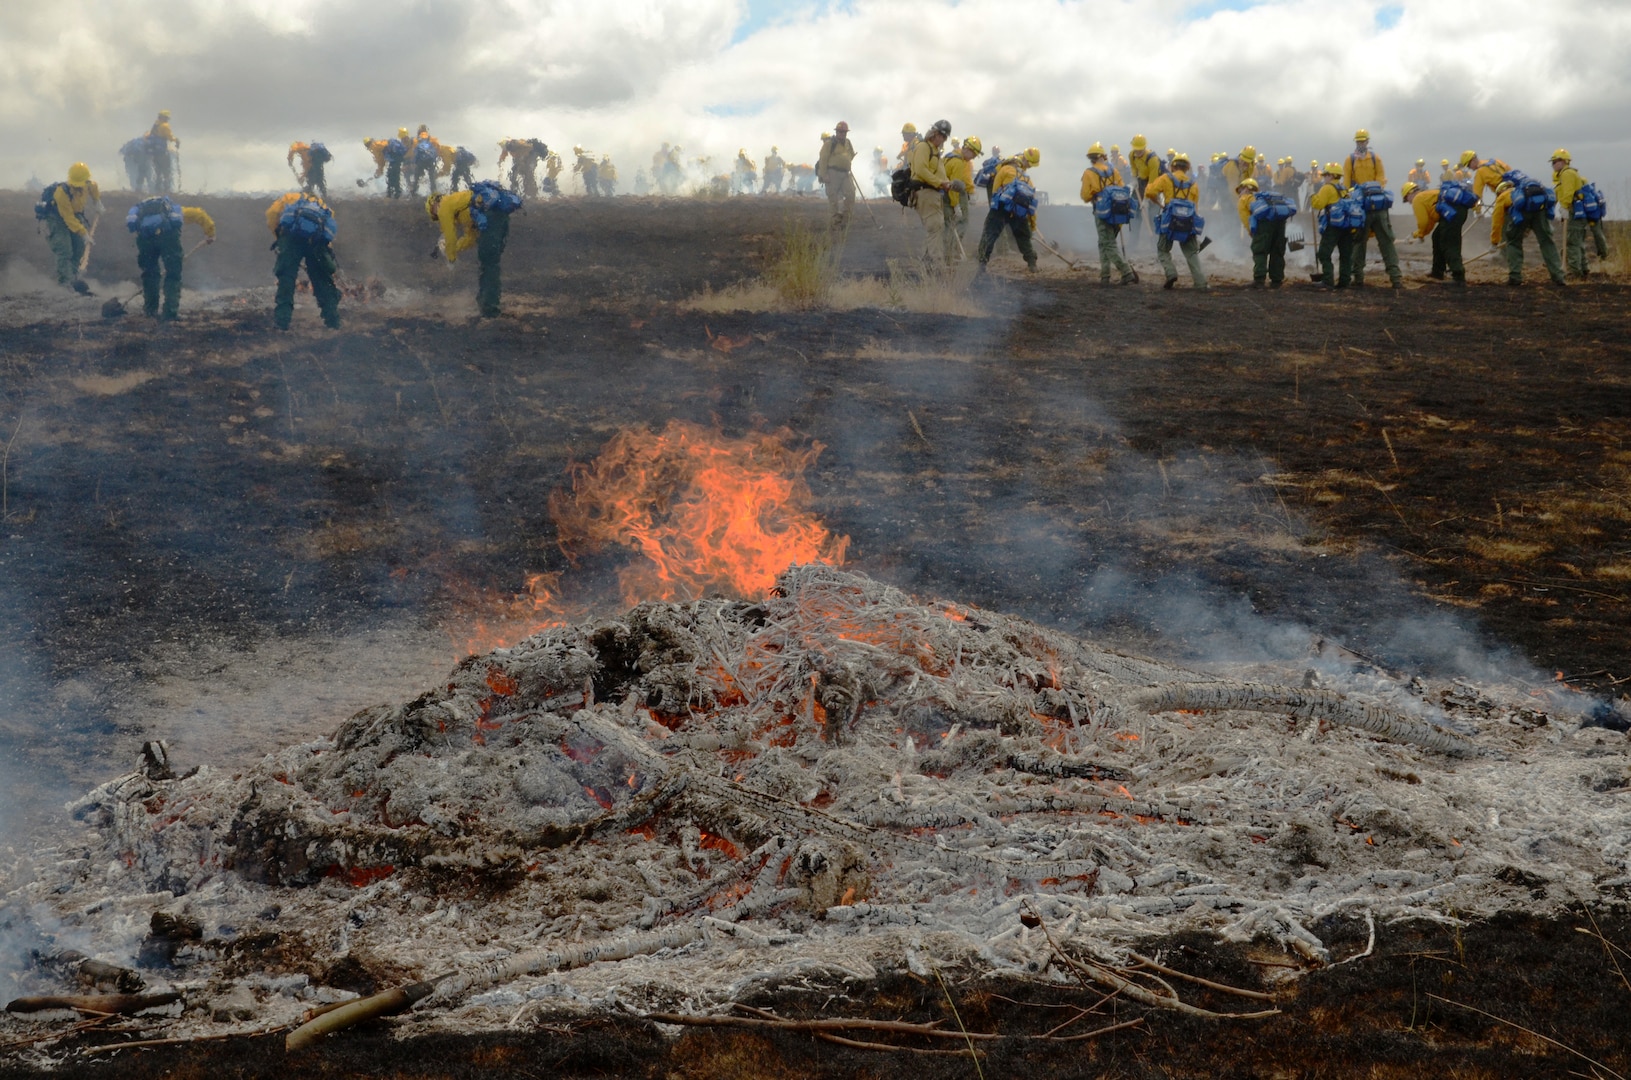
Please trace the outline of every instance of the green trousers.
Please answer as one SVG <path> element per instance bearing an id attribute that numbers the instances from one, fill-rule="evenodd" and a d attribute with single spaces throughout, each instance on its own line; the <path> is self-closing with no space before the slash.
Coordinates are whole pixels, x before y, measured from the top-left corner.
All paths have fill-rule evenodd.
<path id="1" fill-rule="evenodd" d="M 145 314 L 151 318 L 160 314 L 160 270 L 162 264 L 163 276 L 163 318 L 174 319 L 178 317 L 181 293 L 184 256 L 180 230 L 175 228 L 156 236 L 138 235 L 136 239 L 138 266 L 140 270 Z"/>
<path id="2" fill-rule="evenodd" d="M 1101 267 L 1101 282 L 1109 283 L 1112 265 L 1119 271 L 1123 283 L 1131 282 L 1133 275 L 1132 268 L 1123 257 L 1118 247 L 1120 227 L 1106 222 L 1095 216 L 1094 221 L 1096 225 L 1099 255 Z"/>
<path id="3" fill-rule="evenodd" d="M 1396 286 L 1402 282 L 1389 210 L 1372 210 L 1367 213 L 1366 227 L 1359 230 L 1354 240 L 1353 281 L 1354 285 L 1362 285 L 1369 239 L 1374 234 L 1378 251 L 1381 256 L 1390 282 Z"/>
<path id="4" fill-rule="evenodd" d="M 977 255 L 979 263 L 983 266 L 987 263 L 996 244 L 1006 227 L 1011 232 L 1017 247 L 1028 268 L 1035 271 L 1038 259 L 1032 240 L 1032 232 L 1028 216 L 1012 214 L 993 208 L 987 213 Z"/>
<path id="5" fill-rule="evenodd" d="M 1605 230 L 1601 222 L 1588 222 L 1583 219 L 1569 219 L 1566 224 L 1566 266 L 1570 272 L 1582 277 L 1586 276 L 1588 268 L 1585 251 L 1585 238 L 1588 231 L 1592 234 L 1595 251 L 1599 259 L 1607 258 L 1608 250 Z"/>
<path id="6" fill-rule="evenodd" d="M 1432 267 L 1430 276 L 1442 278 L 1447 268 L 1456 281 L 1465 281 L 1465 268 L 1462 256 L 1463 231 L 1469 215 L 1466 210 L 1458 210 L 1454 220 L 1448 220 L 1442 217 L 1431 234 L 1432 252 Z"/>
<path id="7" fill-rule="evenodd" d="M 387 197 L 398 198 L 402 196 L 402 161 L 388 161 L 386 174 L 387 188 Z"/>
<path id="8" fill-rule="evenodd" d="M 325 325 L 338 330 L 340 324 L 338 308 L 341 294 L 333 279 L 338 267 L 329 244 L 309 241 L 288 235 L 281 235 L 278 240 L 275 272 L 277 283 L 274 313 L 274 322 L 279 329 L 288 329 L 291 324 L 298 273 L 303 263 Z"/>
<path id="9" fill-rule="evenodd" d="M 1324 283 L 1336 287 L 1348 287 L 1353 275 L 1353 264 L 1354 230 L 1345 228 L 1328 228 L 1320 233 L 1320 241 L 1316 256 Z M 1333 274 L 1332 255 L 1333 250 L 1338 254 L 1338 272 Z"/>
<path id="10" fill-rule="evenodd" d="M 490 213 L 487 218 L 487 227 L 479 232 L 476 247 L 479 266 L 477 298 L 480 315 L 484 317 L 493 317 L 499 315 L 502 289 L 501 270 L 501 258 L 506 244 L 510 221 L 510 215 L 502 213 Z"/>
<path id="11" fill-rule="evenodd" d="M 1283 282 L 1285 273 L 1285 254 L 1287 246 L 1286 220 L 1270 221 L 1258 222 L 1257 230 L 1251 236 L 1251 250 L 1253 257 L 1253 283 L 1262 283 L 1266 278 L 1278 286 Z"/>
<path id="12" fill-rule="evenodd" d="M 54 216 L 48 223 L 47 241 L 55 257 L 58 284 L 69 285 L 79 278 L 78 268 L 86 247 L 85 234 L 74 232 Z"/>
<path id="13" fill-rule="evenodd" d="M 1192 237 L 1178 245 L 1186 261 L 1195 288 L 1204 289 L 1208 288 L 1205 274 L 1200 264 L 1198 249 L 1199 243 L 1198 238 Z M 1178 275 L 1171 253 L 1174 244 L 1169 236 L 1161 236 L 1157 243 L 1157 257 L 1168 282 L 1176 281 Z"/>
<path id="14" fill-rule="evenodd" d="M 1518 285 L 1522 282 L 1524 258 L 1523 241 L 1527 234 L 1533 233 L 1544 263 L 1552 281 L 1559 286 L 1566 283 L 1550 220 L 1543 218 L 1535 222 L 1528 220 L 1513 223 L 1509 218 L 1505 226 L 1504 251 L 1509 273 L 1509 283 Z"/>

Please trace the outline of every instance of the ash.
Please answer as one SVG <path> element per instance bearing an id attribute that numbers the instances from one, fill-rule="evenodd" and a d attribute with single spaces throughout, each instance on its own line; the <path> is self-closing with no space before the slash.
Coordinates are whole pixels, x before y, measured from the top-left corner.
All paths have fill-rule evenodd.
<path id="1" fill-rule="evenodd" d="M 147 963 L 149 986 L 182 989 L 200 1028 L 240 1015 L 245 1001 L 268 1023 L 291 1022 L 310 1004 L 400 982 L 446 976 L 400 1027 L 478 1029 L 629 1008 L 706 1009 L 772 987 L 836 990 L 887 970 L 948 968 L 1057 979 L 1047 941 L 1018 918 L 1027 903 L 1057 938 L 1111 961 L 1149 937 L 1196 929 L 1281 952 L 1305 970 L 1336 961 L 1319 936 L 1334 920 L 1455 920 L 1517 907 L 1547 910 L 1625 890 L 1631 821 L 1625 737 L 1546 712 L 1527 689 L 1423 684 L 1320 659 L 1272 682 L 1223 678 L 1107 650 L 1020 620 L 952 603 L 925 604 L 859 575 L 810 565 L 786 571 L 768 600 L 643 604 L 620 617 L 547 631 L 459 665 L 445 684 L 406 704 L 364 710 L 329 737 L 276 752 L 240 775 L 204 768 L 178 779 L 160 758 L 95 790 L 71 807 L 84 830 L 13 878 L 0 921 L 39 950 L 74 948 L 115 964 Z M 197 931 L 155 954 L 154 914 Z M 51 985 L 45 970 L 16 974 L 19 991 Z"/>

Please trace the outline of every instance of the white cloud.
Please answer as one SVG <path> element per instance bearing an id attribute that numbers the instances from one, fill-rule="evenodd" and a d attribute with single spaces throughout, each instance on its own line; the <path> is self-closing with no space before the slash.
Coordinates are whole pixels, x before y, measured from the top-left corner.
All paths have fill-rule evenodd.
<path id="1" fill-rule="evenodd" d="M 337 179 L 365 166 L 359 140 L 422 121 L 490 161 L 501 134 L 535 135 L 563 148 L 577 141 L 618 157 L 627 181 L 663 139 L 727 160 L 742 145 L 757 157 L 774 142 L 793 160 L 813 157 L 818 134 L 845 117 L 861 143 L 895 149 L 902 120 L 923 125 L 940 117 L 1007 149 L 1036 144 L 1044 151 L 1041 184 L 1063 194 L 1073 189 L 1086 142 L 1127 142 L 1134 131 L 1201 156 L 1251 143 L 1273 156 L 1338 158 L 1362 124 L 1399 177 L 1417 155 L 1435 160 L 1472 147 L 1543 173 L 1548 150 L 1567 144 L 1588 175 L 1614 183 L 1631 173 L 1631 149 L 1622 133 L 1631 93 L 1622 59 L 1631 44 L 1631 5 L 1564 0 L 1540 7 L 1522 0 L 1406 0 L 1400 3 L 1275 0 L 1217 12 L 1185 0 L 855 0 L 849 3 L 801 3 L 769 19 L 759 0 L 493 0 L 477 6 L 449 0 L 413 0 L 385 9 L 356 0 L 258 0 L 227 5 L 100 0 L 94 21 L 26 3 L 0 10 L 0 182 L 53 177 L 76 158 L 115 176 L 117 147 L 168 106 L 185 143 L 187 176 L 218 187 L 265 188 L 283 183 L 282 148 L 293 138 L 321 138 L 338 150 Z M 763 28 L 732 43 L 743 25 Z"/>

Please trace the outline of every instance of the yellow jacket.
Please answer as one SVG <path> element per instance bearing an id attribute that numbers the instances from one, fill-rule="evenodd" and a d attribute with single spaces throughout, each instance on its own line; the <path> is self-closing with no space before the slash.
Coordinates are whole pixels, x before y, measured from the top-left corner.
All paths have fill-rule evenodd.
<path id="1" fill-rule="evenodd" d="M 1577 194 L 1588 182 L 1571 164 L 1560 171 L 1554 173 L 1554 179 L 1558 208 L 1565 220 L 1570 216 L 1573 203 Z"/>
<path id="2" fill-rule="evenodd" d="M 448 176 L 452 171 L 457 153 L 456 147 L 439 144 L 437 149 L 440 159 L 440 176 Z"/>
<path id="3" fill-rule="evenodd" d="M 167 145 L 173 143 L 179 148 L 179 141 L 174 135 L 170 124 L 166 121 L 155 121 L 150 130 L 150 137 L 155 137 L 163 139 Z"/>
<path id="4" fill-rule="evenodd" d="M 1285 164 L 1278 167 L 1273 174 L 1273 182 L 1275 186 L 1283 186 L 1291 182 L 1296 177 L 1296 171 L 1295 166 L 1289 164 Z"/>
<path id="5" fill-rule="evenodd" d="M 1109 164 L 1088 167 L 1084 172 L 1081 179 L 1081 198 L 1084 203 L 1092 204 L 1098 195 L 1105 187 L 1121 185 L 1122 181 L 1120 173 Z"/>
<path id="6" fill-rule="evenodd" d="M 994 194 L 1014 181 L 1023 171 L 1017 158 L 1008 158 L 1001 162 L 994 174 L 989 190 Z"/>
<path id="7" fill-rule="evenodd" d="M 1133 150 L 1129 157 L 1129 166 L 1134 179 L 1152 182 L 1162 175 L 1160 156 L 1148 150 Z"/>
<path id="8" fill-rule="evenodd" d="M 1310 199 L 1310 208 L 1316 212 L 1321 211 L 1333 205 L 1342 198 L 1344 193 L 1340 184 L 1330 181 L 1324 181 L 1322 185 Z"/>
<path id="9" fill-rule="evenodd" d="M 387 164 L 385 153 L 388 145 L 388 140 L 380 139 L 365 139 L 364 144 L 365 148 L 371 155 L 376 165 L 376 178 L 384 174 Z"/>
<path id="10" fill-rule="evenodd" d="M 1498 159 L 1491 159 L 1480 166 L 1473 175 L 1472 179 L 1474 194 L 1480 198 L 1486 188 L 1493 188 L 1498 185 L 1503 174 L 1511 170 L 1508 165 Z"/>
<path id="11" fill-rule="evenodd" d="M 1498 195 L 1493 205 L 1491 216 L 1492 225 L 1490 242 L 1492 247 L 1499 245 L 1503 242 L 1505 225 L 1510 209 L 1512 192 L 1510 189 Z"/>
<path id="12" fill-rule="evenodd" d="M 286 158 L 286 164 L 292 165 L 295 158 L 300 157 L 302 174 L 309 172 L 311 156 L 309 144 L 297 141 L 290 145 Z"/>
<path id="13" fill-rule="evenodd" d="M 1409 182 L 1415 183 L 1420 187 L 1425 187 L 1430 183 L 1431 178 L 1428 172 L 1425 168 L 1416 168 L 1411 170 L 1407 178 Z"/>
<path id="14" fill-rule="evenodd" d="M 973 188 L 973 172 L 970 162 L 958 154 L 943 163 L 948 180 L 961 180 L 970 192 Z M 951 190 L 946 193 L 949 204 L 955 208 L 960 204 L 963 195 L 955 190 Z"/>
<path id="15" fill-rule="evenodd" d="M 772 153 L 765 158 L 764 165 L 764 172 L 767 174 L 778 173 L 785 171 L 785 160 L 778 154 Z"/>
<path id="16" fill-rule="evenodd" d="M 444 242 L 445 256 L 450 263 L 456 262 L 460 253 L 475 246 L 477 242 L 477 233 L 469 209 L 473 194 L 467 190 L 443 196 L 437 208 L 437 216 Z"/>
<path id="17" fill-rule="evenodd" d="M 603 182 L 612 182 L 618 180 L 618 175 L 615 165 L 608 158 L 600 163 L 598 173 L 599 179 Z"/>
<path id="18" fill-rule="evenodd" d="M 1194 182 L 1185 171 L 1180 169 L 1168 174 L 1163 174 L 1149 184 L 1145 193 L 1148 200 L 1164 207 L 1168 203 L 1176 196 L 1177 182 L 1185 183 L 1191 190 L 1185 197 L 1193 199 L 1198 194 Z"/>
<path id="19" fill-rule="evenodd" d="M 1440 189 L 1423 187 L 1418 190 L 1411 201 L 1417 225 L 1414 235 L 1415 240 L 1427 237 L 1438 224 L 1440 217 L 1437 207 Z"/>
<path id="20" fill-rule="evenodd" d="M 1439 177 L 1440 183 L 1443 183 L 1461 179 L 1460 170 L 1452 168 L 1444 168 Z"/>
<path id="21" fill-rule="evenodd" d="M 99 188 L 95 181 L 90 181 L 83 187 L 75 187 L 65 183 L 56 189 L 54 196 L 54 203 L 61 219 L 70 232 L 84 235 L 89 232 L 81 218 L 89 204 L 100 201 Z"/>
<path id="22" fill-rule="evenodd" d="M 1368 151 L 1363 155 L 1350 153 L 1345 160 L 1343 170 L 1343 182 L 1346 187 L 1351 188 L 1359 183 L 1372 181 L 1385 185 L 1387 181 L 1383 162 L 1377 154 Z"/>
<path id="23" fill-rule="evenodd" d="M 938 151 L 927 140 L 919 140 L 912 148 L 910 156 L 910 177 L 928 187 L 939 189 L 948 182 L 945 165 Z M 992 191 L 1000 190 L 1000 185 L 994 181 Z"/>
<path id="24" fill-rule="evenodd" d="M 1237 158 L 1228 158 L 1221 165 L 1222 174 L 1227 182 L 1228 190 L 1233 191 L 1238 187 L 1242 179 L 1252 177 L 1252 171 Z"/>
<path id="25" fill-rule="evenodd" d="M 1257 194 L 1249 191 L 1239 198 L 1237 204 L 1238 213 L 1243 226 L 1250 228 L 1251 205 Z"/>
<path id="26" fill-rule="evenodd" d="M 551 179 L 557 178 L 564 168 L 564 166 L 558 154 L 552 153 L 547 156 L 545 164 L 547 177 Z"/>
<path id="27" fill-rule="evenodd" d="M 279 220 L 285 208 L 303 199 L 307 199 L 318 204 L 326 209 L 326 202 L 314 195 L 307 195 L 300 192 L 290 192 L 281 196 L 270 205 L 266 212 L 266 218 L 269 230 L 276 236 Z"/>
<path id="28" fill-rule="evenodd" d="M 857 153 L 853 145 L 847 137 L 840 140 L 836 135 L 823 140 L 816 167 L 819 174 L 824 175 L 828 169 L 850 170 Z"/>
<path id="29" fill-rule="evenodd" d="M 501 151 L 497 164 L 501 166 L 506 159 L 513 159 L 515 166 L 525 170 L 529 164 L 529 158 L 534 154 L 530 141 L 523 139 L 510 139 L 499 144 Z"/>

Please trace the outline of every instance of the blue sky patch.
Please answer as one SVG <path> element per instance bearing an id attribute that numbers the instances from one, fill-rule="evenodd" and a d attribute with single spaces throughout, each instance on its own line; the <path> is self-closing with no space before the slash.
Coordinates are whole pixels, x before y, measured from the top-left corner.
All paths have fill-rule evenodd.
<path id="1" fill-rule="evenodd" d="M 1378 29 L 1386 30 L 1395 27 L 1399 22 L 1403 14 L 1403 6 L 1395 4 L 1384 6 L 1378 9 L 1375 16 L 1375 22 Z"/>
<path id="2" fill-rule="evenodd" d="M 1263 5 L 1268 0 L 1198 0 L 1185 8 L 1184 17 L 1191 20 L 1203 20 L 1221 12 L 1244 11 Z"/>
<path id="3" fill-rule="evenodd" d="M 761 99 L 756 101 L 724 103 L 705 106 L 704 111 L 711 116 L 722 117 L 740 117 L 756 115 L 764 110 L 769 104 L 769 99 Z"/>
<path id="4" fill-rule="evenodd" d="M 744 0 L 745 16 L 732 33 L 731 44 L 736 44 L 767 28 L 786 24 L 802 19 L 814 18 L 833 10 L 842 11 L 851 11 L 851 0 Z"/>

